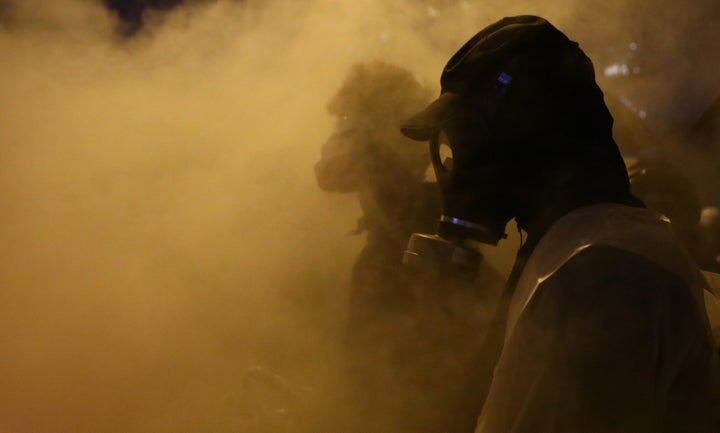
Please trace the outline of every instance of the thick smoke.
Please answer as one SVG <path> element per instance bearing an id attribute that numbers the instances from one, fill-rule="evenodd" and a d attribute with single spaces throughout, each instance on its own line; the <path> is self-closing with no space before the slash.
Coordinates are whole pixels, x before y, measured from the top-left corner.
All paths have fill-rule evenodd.
<path id="1" fill-rule="evenodd" d="M 334 126 L 325 106 L 354 62 L 380 60 L 407 66 L 423 81 L 435 84 L 444 61 L 473 33 L 506 14 L 541 13 L 582 43 L 597 49 L 627 30 L 625 4 L 580 9 L 567 0 L 540 7 L 533 2 L 442 2 L 398 0 L 234 2 L 197 2 L 143 19 L 144 27 L 130 38 L 117 35 L 117 17 L 97 1 L 4 0 L 0 6 L 0 308 L 0 430 L 15 433 L 241 431 L 244 371 L 260 364 L 299 384 L 314 387 L 316 400 L 327 394 L 345 314 L 350 267 L 364 239 L 347 235 L 359 213 L 354 197 L 320 193 L 311 172 L 321 144 Z M 517 241 L 513 240 L 487 254 L 505 273 Z M 663 55 L 678 54 L 669 30 L 662 40 Z M 680 88 L 678 84 L 656 98 L 664 108 Z M 692 69 L 692 75 L 706 85 L 713 79 Z"/>

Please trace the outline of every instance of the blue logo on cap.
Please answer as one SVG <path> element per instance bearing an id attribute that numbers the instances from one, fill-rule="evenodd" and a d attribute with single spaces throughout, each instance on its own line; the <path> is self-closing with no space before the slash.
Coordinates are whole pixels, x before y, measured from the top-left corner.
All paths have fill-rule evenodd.
<path id="1" fill-rule="evenodd" d="M 497 77 L 497 81 L 505 86 L 507 86 L 512 82 L 513 78 L 508 74 L 504 72 L 500 72 Z"/>

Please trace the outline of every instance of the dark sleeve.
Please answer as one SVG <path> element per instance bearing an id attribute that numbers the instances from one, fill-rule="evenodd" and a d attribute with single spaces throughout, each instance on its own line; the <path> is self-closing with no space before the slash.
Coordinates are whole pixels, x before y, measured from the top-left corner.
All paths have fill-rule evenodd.
<path id="1" fill-rule="evenodd" d="M 666 421 L 668 387 L 686 357 L 698 332 L 702 335 L 702 324 L 692 297 L 684 282 L 656 264 L 638 255 L 611 247 L 594 246 L 578 254 L 540 285 L 524 311 L 506 344 L 476 431 L 485 433 L 632 433 L 664 431 L 662 426 Z"/>

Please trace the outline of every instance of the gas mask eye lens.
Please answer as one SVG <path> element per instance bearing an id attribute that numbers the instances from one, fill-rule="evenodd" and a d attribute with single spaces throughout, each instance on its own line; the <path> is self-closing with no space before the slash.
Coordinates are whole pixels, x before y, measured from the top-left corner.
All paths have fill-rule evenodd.
<path id="1" fill-rule="evenodd" d="M 440 131 L 430 139 L 430 155 L 432 164 L 435 169 L 436 175 L 449 175 L 452 169 L 453 152 L 448 137 L 444 132 Z"/>
<path id="2" fill-rule="evenodd" d="M 448 136 L 441 131 L 430 138 L 430 146 L 431 172 L 426 175 L 427 179 L 433 182 L 437 182 L 441 184 L 449 182 L 452 169 L 453 153 Z"/>
<path id="3" fill-rule="evenodd" d="M 440 132 L 438 137 L 439 147 L 438 154 L 442 165 L 447 172 L 452 172 L 453 154 L 451 145 L 447 136 L 444 132 Z"/>

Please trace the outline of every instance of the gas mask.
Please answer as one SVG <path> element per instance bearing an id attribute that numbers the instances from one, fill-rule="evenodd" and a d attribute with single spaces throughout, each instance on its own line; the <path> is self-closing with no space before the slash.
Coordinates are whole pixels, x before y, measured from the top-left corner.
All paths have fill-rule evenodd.
<path id="1" fill-rule="evenodd" d="M 437 183 L 442 192 L 443 210 L 438 223 L 436 234 L 412 233 L 404 255 L 404 264 L 423 267 L 433 263 L 468 269 L 477 269 L 483 256 L 469 244 L 477 242 L 496 246 L 500 239 L 506 238 L 505 226 L 514 215 L 514 173 L 517 168 L 510 155 L 503 155 L 500 150 L 503 146 L 489 146 L 485 148 L 474 146 L 454 134 L 451 129 L 434 135 L 429 142 L 431 160 Z M 444 158 L 440 152 L 449 148 L 453 156 Z"/>
<path id="2" fill-rule="evenodd" d="M 507 136 L 497 118 L 498 104 L 511 80 L 509 75 L 502 73 L 496 77 L 496 84 L 482 101 L 475 101 L 473 109 L 461 110 L 437 132 L 430 136 L 429 145 L 431 163 L 443 198 L 443 211 L 438 223 L 436 234 L 413 233 L 409 241 L 402 261 L 407 265 L 423 267 L 433 264 L 439 264 L 468 269 L 478 268 L 483 256 L 476 249 L 469 246 L 473 241 L 496 246 L 499 240 L 506 237 L 505 226 L 514 215 L 514 178 L 518 168 L 516 157 L 511 153 L 517 146 L 504 142 L 502 138 Z M 444 158 L 440 151 L 450 149 L 452 156 Z"/>

